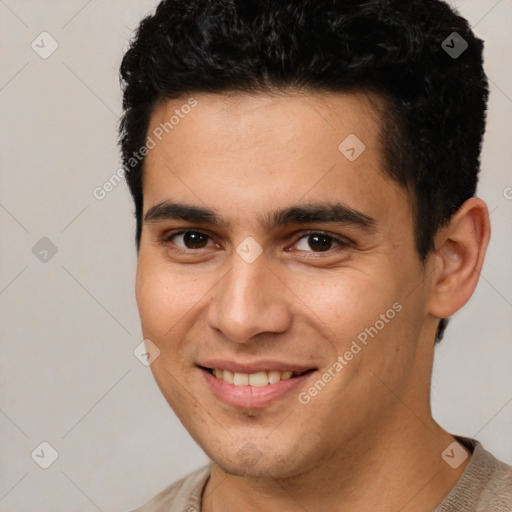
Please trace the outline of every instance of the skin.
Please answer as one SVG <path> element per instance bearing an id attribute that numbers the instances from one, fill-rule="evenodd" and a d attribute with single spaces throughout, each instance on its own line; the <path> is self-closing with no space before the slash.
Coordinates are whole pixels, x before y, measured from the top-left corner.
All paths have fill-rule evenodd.
<path id="1" fill-rule="evenodd" d="M 439 318 L 448 317 L 464 305 L 475 289 L 489 237 L 487 206 L 478 198 L 469 199 L 435 238 L 436 249 L 422 265 L 415 248 L 410 196 L 385 174 L 379 134 L 378 99 L 359 93 L 292 93 L 286 94 L 194 94 L 197 106 L 147 154 L 143 181 L 144 213 L 166 200 L 213 209 L 226 225 L 161 218 L 143 223 L 137 271 L 136 294 L 144 336 L 158 347 L 161 355 L 150 365 L 159 388 L 183 424 L 211 460 L 211 475 L 203 495 L 202 509 L 207 512 L 282 510 L 377 510 L 432 511 L 459 479 L 469 459 L 453 470 L 440 455 L 454 439 L 432 420 L 429 399 L 435 335 Z M 197 363 L 215 357 L 245 362 L 260 359 L 286 361 L 318 369 L 297 391 L 306 391 L 347 350 L 360 333 L 377 322 L 396 302 L 403 308 L 307 405 L 300 404 L 295 391 L 260 409 L 238 408 L 223 403 L 211 392 Z M 374 230 L 347 223 L 290 224 L 273 228 L 265 223 L 265 215 L 287 206 L 339 201 L 375 220 Z M 148 133 L 169 119 L 189 98 L 185 97 L 159 103 L 153 111 Z M 350 134 L 356 134 L 367 148 L 355 161 L 349 161 L 337 147 Z M 351 241 L 347 247 L 333 242 L 327 251 L 315 251 L 308 234 L 310 230 Z M 248 264 L 235 250 L 250 235 L 263 248 L 260 257 Z M 189 229 L 208 235 L 204 247 L 190 246 L 178 232 Z"/>

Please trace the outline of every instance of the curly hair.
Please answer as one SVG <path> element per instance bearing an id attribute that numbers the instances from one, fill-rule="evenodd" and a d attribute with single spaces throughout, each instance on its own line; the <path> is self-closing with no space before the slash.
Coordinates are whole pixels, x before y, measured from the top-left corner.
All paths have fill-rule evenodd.
<path id="1" fill-rule="evenodd" d="M 475 36 L 466 20 L 442 0 L 204 0 L 163 0 L 154 13 L 141 21 L 120 68 L 124 112 L 119 127 L 120 142 L 126 179 L 135 203 L 137 250 L 140 243 L 143 203 L 142 180 L 144 159 L 129 163 L 134 153 L 145 144 L 151 112 L 159 101 L 197 92 L 216 93 L 242 91 L 250 93 L 278 91 L 335 92 L 368 91 L 382 99 L 386 109 L 381 115 L 380 134 L 385 164 L 384 172 L 408 191 L 413 211 L 416 248 L 422 263 L 434 248 L 434 236 L 439 228 L 447 224 L 455 211 L 476 192 L 489 89 L 483 66 L 483 41 Z M 457 57 L 446 50 L 446 40 L 452 47 L 454 31 L 458 42 L 464 41 L 468 47 Z M 439 338 L 447 322 L 441 321 Z"/>

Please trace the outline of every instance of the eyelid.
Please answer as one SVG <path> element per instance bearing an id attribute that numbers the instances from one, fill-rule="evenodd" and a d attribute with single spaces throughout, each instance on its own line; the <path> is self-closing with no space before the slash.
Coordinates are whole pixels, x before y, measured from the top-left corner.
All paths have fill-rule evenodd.
<path id="1" fill-rule="evenodd" d="M 331 239 L 342 248 L 347 248 L 353 245 L 352 241 L 345 237 L 321 230 L 309 229 L 311 230 L 302 231 L 295 234 L 295 242 L 292 244 L 295 245 L 304 238 L 315 234 L 319 235 L 323 235 Z M 182 235 L 188 232 L 198 233 L 205 236 L 218 247 L 218 244 L 207 230 L 189 228 L 165 233 L 162 237 L 162 242 L 165 244 L 171 242 L 171 238 L 178 235 Z M 174 250 L 184 253 L 198 252 L 202 249 L 206 249 L 212 246 L 208 246 L 197 249 L 190 249 L 181 247 L 173 243 L 174 247 Z M 320 252 L 299 250 L 301 252 L 314 254 L 331 253 L 337 248 L 335 247 L 325 251 Z"/>
<path id="2" fill-rule="evenodd" d="M 190 249 L 181 247 L 172 242 L 170 238 L 187 233 L 198 233 L 205 236 L 209 239 L 208 242 L 212 242 L 216 245 L 218 245 L 213 238 L 209 233 L 203 230 L 190 228 L 187 229 L 182 229 L 180 230 L 167 232 L 162 235 L 161 240 L 163 244 L 172 243 L 176 251 L 185 253 L 186 252 L 198 252 L 199 250 L 208 248 L 212 246 L 209 246 L 198 249 Z"/>
<path id="3" fill-rule="evenodd" d="M 347 248 L 352 246 L 353 242 L 345 237 L 321 230 L 307 230 L 298 234 L 297 240 L 294 245 L 298 243 L 301 239 L 306 237 L 312 235 L 316 234 L 323 235 L 331 239 L 338 244 L 343 248 Z M 321 254 L 322 252 L 308 251 L 301 251 L 304 252 L 316 254 Z M 332 252 L 336 248 L 333 248 L 323 252 L 328 253 Z"/>

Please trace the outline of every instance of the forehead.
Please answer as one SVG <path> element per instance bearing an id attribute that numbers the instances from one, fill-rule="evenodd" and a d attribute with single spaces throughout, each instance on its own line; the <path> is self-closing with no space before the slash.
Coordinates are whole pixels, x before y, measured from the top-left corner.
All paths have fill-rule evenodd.
<path id="1" fill-rule="evenodd" d="M 393 202 L 407 203 L 405 192 L 384 173 L 384 163 L 380 133 L 380 115 L 382 104 L 377 97 L 361 93 L 229 94 L 206 94 L 202 93 L 164 101 L 157 105 L 151 116 L 148 134 L 155 144 L 146 157 L 144 175 L 144 210 L 170 198 L 194 204 L 201 204 L 239 216 L 245 212 L 246 216 L 273 207 L 284 207 L 302 202 L 323 201 L 341 201 L 357 210 L 365 210 L 374 217 L 384 214 Z"/>
<path id="2" fill-rule="evenodd" d="M 189 148 L 197 138 L 201 137 L 201 145 L 195 145 L 197 156 L 205 152 L 223 153 L 227 150 L 252 152 L 265 144 L 267 151 L 280 149 L 284 153 L 311 154 L 313 148 L 319 151 L 327 149 L 327 145 L 334 143 L 334 150 L 348 134 L 357 134 L 360 140 L 371 146 L 379 140 L 380 113 L 383 109 L 383 101 L 374 95 L 363 93 L 296 93 L 273 92 L 253 94 L 246 93 L 196 94 L 159 102 L 152 112 L 148 132 L 164 142 L 169 139 L 184 145 L 183 149 Z M 306 148 L 297 144 L 307 142 Z"/>

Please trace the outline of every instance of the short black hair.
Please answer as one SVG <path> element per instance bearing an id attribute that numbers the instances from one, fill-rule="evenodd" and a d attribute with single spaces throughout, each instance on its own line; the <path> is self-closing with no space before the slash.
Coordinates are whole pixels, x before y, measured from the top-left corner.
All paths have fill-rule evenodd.
<path id="1" fill-rule="evenodd" d="M 371 92 L 384 101 L 385 112 L 381 114 L 381 142 L 386 165 L 384 172 L 409 191 L 414 218 L 416 248 L 422 263 L 434 248 L 434 236 L 462 204 L 476 192 L 489 89 L 483 66 L 483 41 L 475 36 L 468 22 L 442 0 L 184 0 L 162 0 L 153 13 L 142 20 L 122 61 L 120 72 L 123 95 L 123 116 L 118 129 L 126 178 L 135 203 L 137 250 L 140 243 L 143 207 L 142 180 L 145 159 L 132 157 L 146 145 L 150 116 L 158 101 L 199 93 L 292 91 L 319 92 Z M 441 322 L 441 334 L 446 322 Z"/>

